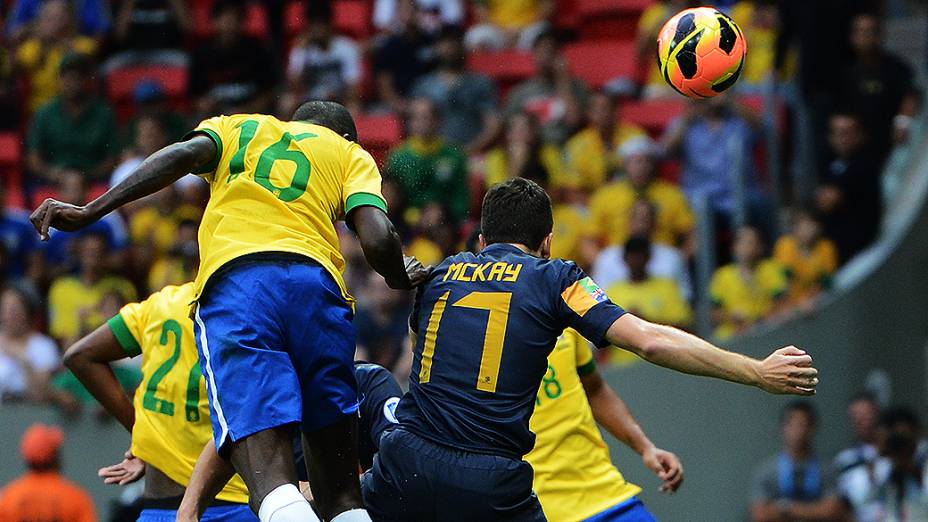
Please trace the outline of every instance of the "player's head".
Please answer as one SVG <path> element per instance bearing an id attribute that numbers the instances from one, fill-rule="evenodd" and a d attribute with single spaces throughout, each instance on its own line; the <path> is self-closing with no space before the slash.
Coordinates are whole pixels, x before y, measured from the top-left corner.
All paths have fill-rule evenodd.
<path id="1" fill-rule="evenodd" d="M 861 392 L 856 394 L 849 400 L 847 409 L 849 421 L 857 439 L 864 442 L 873 443 L 875 438 L 876 432 L 877 421 L 880 414 L 880 408 L 874 396 L 869 392 Z"/>
<path id="2" fill-rule="evenodd" d="M 313 100 L 303 104 L 293 113 L 292 120 L 297 121 L 302 121 L 319 125 L 330 129 L 350 141 L 358 142 L 356 125 L 348 109 L 339 103 L 330 101 Z"/>
<path id="3" fill-rule="evenodd" d="M 480 247 L 498 243 L 509 243 L 521 245 L 533 253 L 545 258 L 549 258 L 553 223 L 551 201 L 544 189 L 535 182 L 522 178 L 515 178 L 491 187 L 482 201 Z"/>
<path id="4" fill-rule="evenodd" d="M 811 448 L 818 421 L 817 413 L 811 402 L 804 400 L 797 400 L 787 404 L 784 408 L 781 415 L 781 426 L 783 441 L 787 449 L 796 450 L 807 450 Z"/>
<path id="5" fill-rule="evenodd" d="M 21 439 L 20 448 L 23 459 L 29 469 L 36 471 L 44 471 L 57 470 L 59 466 L 59 458 L 60 448 L 64 439 L 63 432 L 57 427 L 40 424 L 34 424 L 26 430 Z"/>

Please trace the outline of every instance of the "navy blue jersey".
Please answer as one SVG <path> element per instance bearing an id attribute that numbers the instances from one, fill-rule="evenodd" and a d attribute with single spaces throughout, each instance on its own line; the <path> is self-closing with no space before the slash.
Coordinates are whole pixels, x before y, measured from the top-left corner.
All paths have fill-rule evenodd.
<path id="1" fill-rule="evenodd" d="M 609 300 L 600 288 L 572 262 L 540 259 L 508 244 L 493 244 L 479 254 L 463 253 L 447 258 L 433 270 L 428 280 L 418 291 L 410 326 L 417 336 L 409 390 L 397 408 L 397 416 L 405 429 L 438 443 L 470 451 L 520 458 L 532 449 L 535 437 L 528 428 L 537 391 L 547 367 L 547 357 L 565 327 L 572 327 L 598 346 L 606 345 L 604 337 L 610 325 L 625 312 Z"/>
<path id="2" fill-rule="evenodd" d="M 360 403 L 359 410 L 360 417 L 358 438 L 359 442 L 359 460 L 364 471 L 371 468 L 374 454 L 379 450 L 380 437 L 395 426 L 397 422 L 395 410 L 403 394 L 402 390 L 390 372 L 380 365 L 365 363 L 355 363 L 355 374 L 358 384 L 358 391 Z"/>

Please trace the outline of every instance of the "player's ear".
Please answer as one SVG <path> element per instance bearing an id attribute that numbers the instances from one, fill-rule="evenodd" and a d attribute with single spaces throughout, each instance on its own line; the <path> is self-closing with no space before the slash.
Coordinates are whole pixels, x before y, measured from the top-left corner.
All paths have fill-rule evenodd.
<path id="1" fill-rule="evenodd" d="M 478 245 L 480 250 L 483 250 L 487 246 L 484 235 L 481 232 L 478 236 Z"/>
<path id="2" fill-rule="evenodd" d="M 541 257 L 545 259 L 549 259 L 551 255 L 551 247 L 553 235 L 553 232 L 547 235 L 543 241 L 541 245 L 539 253 Z"/>

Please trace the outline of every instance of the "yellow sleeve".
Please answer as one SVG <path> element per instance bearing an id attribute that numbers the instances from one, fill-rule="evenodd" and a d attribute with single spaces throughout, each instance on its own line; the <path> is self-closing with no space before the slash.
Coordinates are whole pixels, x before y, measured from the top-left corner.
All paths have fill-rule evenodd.
<path id="1" fill-rule="evenodd" d="M 596 369 L 596 363 L 590 345 L 579 333 L 571 329 L 565 330 L 565 335 L 569 335 L 575 347 L 575 361 L 578 374 L 581 378 L 593 373 Z"/>
<path id="2" fill-rule="evenodd" d="M 117 315 L 108 320 L 107 324 L 117 341 L 131 358 L 141 353 L 141 343 L 149 305 L 151 298 L 141 303 L 131 303 L 124 306 Z"/>
<path id="3" fill-rule="evenodd" d="M 373 206 L 379 208 L 385 212 L 387 211 L 386 203 L 381 191 L 382 179 L 379 170 L 373 157 L 359 145 L 353 143 L 349 146 L 346 173 L 343 185 L 343 206 L 345 215 L 355 208 L 361 206 Z"/>
<path id="4" fill-rule="evenodd" d="M 216 147 L 216 154 L 212 161 L 197 171 L 192 172 L 210 181 L 220 162 L 224 151 L 223 144 L 224 140 L 228 131 L 230 117 L 226 116 L 217 116 L 202 121 L 199 125 L 186 135 L 184 139 L 190 139 L 195 134 L 203 134 L 212 139 Z"/>

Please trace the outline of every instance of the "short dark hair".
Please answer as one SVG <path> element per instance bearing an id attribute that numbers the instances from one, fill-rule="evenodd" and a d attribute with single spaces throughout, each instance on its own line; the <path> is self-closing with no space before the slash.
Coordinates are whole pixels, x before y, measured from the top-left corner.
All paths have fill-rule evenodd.
<path id="1" fill-rule="evenodd" d="M 642 236 L 631 236 L 625 243 L 623 253 L 626 255 L 636 253 L 650 255 L 651 251 L 651 242 L 649 238 Z"/>
<path id="2" fill-rule="evenodd" d="M 790 415 L 797 412 L 804 413 L 808 418 L 812 425 L 818 425 L 818 415 L 816 410 L 812 403 L 807 400 L 799 399 L 790 402 L 783 408 L 780 419 L 783 424 Z"/>
<path id="3" fill-rule="evenodd" d="M 878 424 L 885 428 L 891 428 L 899 424 L 903 424 L 909 426 L 915 431 L 920 430 L 920 421 L 914 411 L 906 407 L 894 407 L 887 410 L 880 415 Z"/>
<path id="4" fill-rule="evenodd" d="M 548 195 L 539 184 L 524 178 L 514 178 L 491 187 L 482 202 L 481 231 L 487 244 L 500 243 L 515 243 L 524 245 L 532 250 L 538 250 L 546 237 L 553 231 L 553 220 L 551 202 Z"/>
<path id="5" fill-rule="evenodd" d="M 340 135 L 345 136 L 351 141 L 358 142 L 358 137 L 355 122 L 347 108 L 340 103 L 329 101 L 313 100 L 303 104 L 293 113 L 292 120 L 297 121 L 303 121 L 320 125 L 330 129 Z"/>

